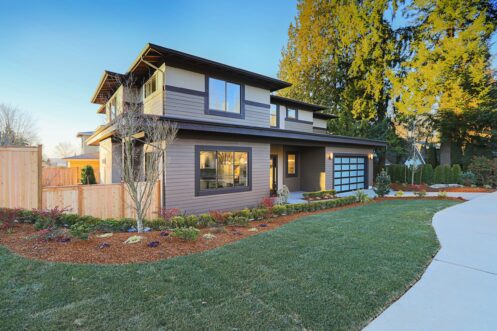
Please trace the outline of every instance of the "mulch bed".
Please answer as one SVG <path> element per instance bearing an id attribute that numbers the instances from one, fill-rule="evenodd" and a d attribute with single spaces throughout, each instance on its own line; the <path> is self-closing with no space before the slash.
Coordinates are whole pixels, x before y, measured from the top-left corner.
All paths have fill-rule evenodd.
<path id="1" fill-rule="evenodd" d="M 251 221 L 249 227 L 231 226 L 225 226 L 226 233 L 216 233 L 211 229 L 202 229 L 198 239 L 194 241 L 186 241 L 172 236 L 161 236 L 159 231 L 154 231 L 142 233 L 113 233 L 113 237 L 105 238 L 99 238 L 95 235 L 91 235 L 87 241 L 73 238 L 68 242 L 47 241 L 33 237 L 37 232 L 31 224 L 16 224 L 9 234 L 6 230 L 0 230 L 0 244 L 6 247 L 13 252 L 28 258 L 56 262 L 64 262 L 84 264 L 123 264 L 155 261 L 210 250 L 244 238 L 274 229 L 305 216 L 354 207 L 362 204 L 356 203 L 346 206 L 312 212 L 301 213 L 273 218 L 269 221 Z M 139 243 L 133 244 L 124 244 L 125 239 L 138 234 L 144 238 Z M 153 241 L 159 241 L 159 246 L 151 248 L 146 245 Z M 215 239 L 208 239 L 201 237 L 207 233 L 215 234 Z M 111 246 L 104 248 L 98 248 L 103 242 Z M 250 232 L 249 228 L 257 228 L 258 232 Z M 267 226 L 260 227 L 261 223 Z"/>
<path id="2" fill-rule="evenodd" d="M 480 187 L 456 187 L 436 188 L 432 188 L 427 185 L 423 184 L 415 185 L 410 184 L 406 184 L 392 183 L 391 185 L 391 189 L 397 191 L 401 190 L 402 191 L 420 191 L 424 190 L 427 192 L 446 192 L 469 193 L 488 193 L 495 192 L 495 189 L 491 189 Z"/>
<path id="3" fill-rule="evenodd" d="M 88 240 L 82 240 L 73 238 L 68 242 L 46 241 L 39 238 L 33 238 L 37 232 L 31 224 L 16 224 L 10 231 L 0 230 L 0 244 L 6 247 L 13 252 L 28 258 L 56 262 L 63 262 L 83 264 L 124 264 L 157 261 L 204 251 L 225 245 L 253 235 L 275 229 L 285 224 L 306 216 L 355 207 L 363 204 L 355 203 L 350 205 L 329 209 L 277 217 L 267 221 L 255 221 L 250 223 L 249 227 L 231 226 L 225 226 L 226 232 L 216 233 L 212 229 L 202 229 L 199 238 L 195 241 L 187 241 L 169 236 L 161 236 L 159 231 L 154 231 L 143 233 L 114 233 L 110 238 L 99 238 L 92 234 Z M 374 199 L 369 203 L 392 200 L 435 199 L 465 201 L 461 198 L 426 197 L 386 197 Z M 141 242 L 134 244 L 124 244 L 125 239 L 138 234 L 143 237 Z M 201 236 L 207 233 L 215 234 L 215 239 L 206 239 Z M 158 246 L 151 248 L 146 245 L 154 241 L 159 242 Z M 249 228 L 257 228 L 258 232 L 250 232 Z M 109 244 L 107 248 L 99 248 L 104 243 Z"/>

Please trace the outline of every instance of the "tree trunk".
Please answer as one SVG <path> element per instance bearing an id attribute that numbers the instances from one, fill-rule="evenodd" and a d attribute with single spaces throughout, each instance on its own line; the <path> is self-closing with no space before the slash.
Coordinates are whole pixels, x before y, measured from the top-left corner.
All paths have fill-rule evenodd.
<path id="1" fill-rule="evenodd" d="M 451 165 L 451 141 L 445 141 L 441 143 L 440 152 L 440 164 L 443 165 Z"/>

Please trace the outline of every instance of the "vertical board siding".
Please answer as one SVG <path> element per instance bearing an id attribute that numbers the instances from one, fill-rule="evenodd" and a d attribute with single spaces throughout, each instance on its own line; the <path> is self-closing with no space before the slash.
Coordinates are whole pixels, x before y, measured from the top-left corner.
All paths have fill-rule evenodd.
<path id="1" fill-rule="evenodd" d="M 163 115 L 163 103 L 164 99 L 163 94 L 164 93 L 161 88 L 159 91 L 157 91 L 155 95 L 151 96 L 144 101 L 144 105 L 143 109 L 145 114 L 159 115 Z M 160 88 L 160 84 L 158 87 Z"/>
<path id="2" fill-rule="evenodd" d="M 0 148 L 0 207 L 11 208 L 22 208 L 31 209 L 40 207 L 39 192 L 41 185 L 41 146 L 36 147 L 4 147 Z"/>
<path id="3" fill-rule="evenodd" d="M 325 148 L 321 147 L 314 148 L 310 148 L 302 149 L 301 154 L 301 189 L 304 191 L 319 191 L 321 187 L 321 173 L 325 173 Z"/>
<path id="4" fill-rule="evenodd" d="M 205 106 L 204 101 L 205 97 L 201 96 L 166 90 L 164 102 L 165 108 L 164 114 L 169 117 L 188 119 L 202 120 L 212 122 L 231 124 L 244 125 L 268 128 L 269 126 L 269 109 L 250 105 L 245 105 L 245 118 L 243 119 L 205 114 L 204 109 Z"/>
<path id="5" fill-rule="evenodd" d="M 168 148 L 166 159 L 165 203 L 167 208 L 177 208 L 184 212 L 196 214 L 206 212 L 210 210 L 234 210 L 258 205 L 262 199 L 269 194 L 269 162 L 270 146 L 266 143 L 260 143 L 226 140 L 190 139 L 179 138 Z M 219 194 L 204 196 L 195 196 L 195 145 L 229 146 L 252 147 L 252 190 L 243 192 Z"/>
<path id="6" fill-rule="evenodd" d="M 77 214 L 97 217 L 102 218 L 123 218 L 121 217 L 133 218 L 136 216 L 130 196 L 127 192 L 123 183 L 118 184 L 84 185 L 45 187 L 42 193 L 43 209 L 49 209 L 57 207 L 62 208 L 68 208 L 68 212 Z M 150 219 L 157 217 L 160 209 L 160 183 L 157 183 L 154 188 L 151 199 L 151 203 L 145 217 Z"/>

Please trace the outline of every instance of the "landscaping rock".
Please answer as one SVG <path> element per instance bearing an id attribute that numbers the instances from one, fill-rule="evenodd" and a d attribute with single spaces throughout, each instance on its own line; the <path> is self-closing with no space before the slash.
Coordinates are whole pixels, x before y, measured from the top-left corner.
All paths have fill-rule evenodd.
<path id="1" fill-rule="evenodd" d="M 269 224 L 261 223 L 263 224 L 259 224 L 259 227 L 267 227 L 268 225 Z"/>
<path id="2" fill-rule="evenodd" d="M 108 238 L 113 236 L 113 233 L 103 233 L 105 234 L 100 234 L 96 236 L 99 238 Z"/>
<path id="3" fill-rule="evenodd" d="M 254 227 L 255 228 L 251 228 L 247 231 L 252 232 L 258 232 L 259 230 L 258 229 Z"/>
<path id="4" fill-rule="evenodd" d="M 145 227 L 143 231 L 146 232 L 150 232 L 152 229 L 149 227 Z"/>
<path id="5" fill-rule="evenodd" d="M 212 240 L 210 239 L 214 239 L 217 237 L 211 233 L 207 233 L 203 235 L 203 238 L 205 239 Z"/>
<path id="6" fill-rule="evenodd" d="M 162 231 L 160 232 L 160 236 L 169 236 L 171 232 L 167 230 Z"/>
<path id="7" fill-rule="evenodd" d="M 103 244 L 102 242 L 99 246 L 100 250 L 101 249 L 109 248 L 110 246 L 110 244 L 104 242 Z"/>
<path id="8" fill-rule="evenodd" d="M 142 236 L 138 236 L 137 235 L 129 237 L 125 242 L 124 240 L 124 244 L 132 244 L 139 243 L 143 238 Z"/>
<path id="9" fill-rule="evenodd" d="M 132 227 L 128 229 L 127 232 L 137 232 L 137 229 L 134 227 Z"/>

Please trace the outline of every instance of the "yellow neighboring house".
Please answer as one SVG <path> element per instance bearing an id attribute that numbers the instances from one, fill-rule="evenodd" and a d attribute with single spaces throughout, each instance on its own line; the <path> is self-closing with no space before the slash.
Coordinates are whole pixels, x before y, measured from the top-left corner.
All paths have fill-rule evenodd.
<path id="1" fill-rule="evenodd" d="M 93 131 L 89 131 L 87 132 L 78 132 L 76 137 L 81 138 L 81 154 L 69 157 L 63 159 L 67 161 L 67 168 L 78 168 L 78 182 L 80 181 L 81 171 L 82 168 L 88 165 L 92 166 L 94 171 L 97 183 L 99 183 L 100 166 L 99 155 L 99 146 L 87 146 L 86 141 L 93 133 Z"/>

